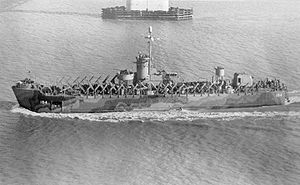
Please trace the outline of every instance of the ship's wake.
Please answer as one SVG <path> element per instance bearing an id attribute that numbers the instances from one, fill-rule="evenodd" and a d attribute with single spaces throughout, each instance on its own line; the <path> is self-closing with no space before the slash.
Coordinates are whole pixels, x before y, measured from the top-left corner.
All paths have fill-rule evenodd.
<path id="1" fill-rule="evenodd" d="M 287 104 L 300 104 L 300 90 L 295 90 L 293 91 L 292 91 L 288 93 L 290 102 Z"/>

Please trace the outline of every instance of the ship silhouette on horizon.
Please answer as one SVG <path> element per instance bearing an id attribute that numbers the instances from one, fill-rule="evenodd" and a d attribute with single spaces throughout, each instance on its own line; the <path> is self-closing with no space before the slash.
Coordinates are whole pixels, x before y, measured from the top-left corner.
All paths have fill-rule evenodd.
<path id="1" fill-rule="evenodd" d="M 127 0 L 126 6 L 120 6 L 105 8 L 102 9 L 102 19 L 123 19 L 146 20 L 177 20 L 175 21 L 184 20 L 189 20 L 193 18 L 193 9 L 187 9 L 175 7 L 169 7 L 169 0 L 150 0 L 152 1 L 146 0 Z"/>

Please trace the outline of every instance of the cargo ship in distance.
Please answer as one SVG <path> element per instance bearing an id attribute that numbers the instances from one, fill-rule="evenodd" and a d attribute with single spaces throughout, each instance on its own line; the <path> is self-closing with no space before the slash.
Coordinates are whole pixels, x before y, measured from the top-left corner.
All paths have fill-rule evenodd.
<path id="1" fill-rule="evenodd" d="M 177 73 L 171 73 L 164 70 L 157 70 L 153 67 L 152 50 L 152 44 L 153 40 L 152 29 L 150 26 L 149 33 L 146 37 L 148 41 L 148 53 L 143 55 L 140 51 L 136 59 L 136 71 L 125 70 L 121 70 L 112 78 L 99 76 L 98 78 L 90 77 L 77 78 L 73 81 L 68 80 L 64 83 L 62 79 L 59 83 L 47 86 L 33 81 L 27 78 L 18 82 L 11 87 L 20 106 L 32 111 L 37 112 L 70 113 L 92 113 L 134 111 L 162 111 L 187 109 L 188 110 L 236 108 L 283 105 L 288 101 L 287 88 L 279 79 L 270 79 L 254 81 L 253 76 L 243 73 L 235 73 L 231 79 L 225 79 L 225 71 L 223 67 L 216 67 L 214 75 L 211 80 L 201 81 L 182 81 Z"/>
<path id="2" fill-rule="evenodd" d="M 102 18 L 105 19 L 121 19 L 142 20 L 170 20 L 174 21 L 187 20 L 191 20 L 193 17 L 193 9 L 184 9 L 176 7 L 170 7 L 168 11 L 156 10 L 157 11 L 145 10 L 127 10 L 125 6 L 115 6 L 117 7 L 103 8 L 102 11 Z"/>
<path id="3" fill-rule="evenodd" d="M 103 8 L 102 11 L 102 18 L 105 19 L 123 19 L 146 20 L 172 20 L 176 21 L 183 20 L 188 20 L 192 19 L 193 15 L 193 9 L 186 9 L 175 7 L 169 7 L 169 0 L 150 0 L 152 1 L 146 0 L 127 0 L 126 4 L 126 8 L 125 6 L 119 6 L 107 8 Z"/>

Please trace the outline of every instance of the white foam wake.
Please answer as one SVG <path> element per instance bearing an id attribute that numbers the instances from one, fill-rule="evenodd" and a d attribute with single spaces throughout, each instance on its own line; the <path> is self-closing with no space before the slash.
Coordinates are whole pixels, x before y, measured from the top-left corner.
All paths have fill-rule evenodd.
<path id="1" fill-rule="evenodd" d="M 174 110 L 170 111 L 151 111 L 129 112 L 124 112 L 102 113 L 36 113 L 23 108 L 18 107 L 14 107 L 12 110 L 13 113 L 20 113 L 26 115 L 44 117 L 50 118 L 67 119 L 76 119 L 94 121 L 120 122 L 131 121 L 135 120 L 140 121 L 173 121 L 171 120 L 180 121 L 191 121 L 201 119 L 215 119 L 228 121 L 230 120 L 246 118 L 250 117 L 257 118 L 283 117 L 300 117 L 300 112 L 296 111 L 277 111 L 261 112 L 257 111 L 251 112 L 210 112 L 190 111 L 186 110 L 178 111 Z"/>
<path id="2" fill-rule="evenodd" d="M 298 94 L 299 95 L 300 94 L 300 90 L 291 90 L 293 91 L 289 91 L 288 94 L 293 95 L 297 95 Z"/>
<path id="3" fill-rule="evenodd" d="M 288 93 L 290 101 L 289 104 L 296 103 L 300 103 L 300 90 L 295 90 L 288 92 Z"/>

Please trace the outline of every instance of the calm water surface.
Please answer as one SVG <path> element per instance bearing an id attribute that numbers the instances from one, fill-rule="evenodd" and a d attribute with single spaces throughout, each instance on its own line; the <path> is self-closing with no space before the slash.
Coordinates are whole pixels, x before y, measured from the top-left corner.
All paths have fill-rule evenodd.
<path id="1" fill-rule="evenodd" d="M 194 20 L 181 22 L 102 20 L 99 14 L 102 7 L 121 5 L 126 1 L 70 0 L 0 0 L 0 176 L 0 184 L 240 184 L 296 184 L 300 183 L 300 33 L 300 1 L 295 1 L 202 1 L 171 1 L 172 6 L 187 7 L 194 7 Z M 225 67 L 227 77 L 231 78 L 234 72 L 246 72 L 253 75 L 257 79 L 268 77 L 278 77 L 289 86 L 292 103 L 286 106 L 249 109 L 236 109 L 213 111 L 185 111 L 88 114 L 36 114 L 18 107 L 10 86 L 20 79 L 28 76 L 41 82 L 53 83 L 64 76 L 74 78 L 81 75 L 112 75 L 119 69 L 128 68 L 134 70 L 134 60 L 138 51 L 146 51 L 146 43 L 144 37 L 150 24 L 156 38 L 153 53 L 156 68 L 177 72 L 186 80 L 210 79 L 214 67 L 218 65 Z"/>

